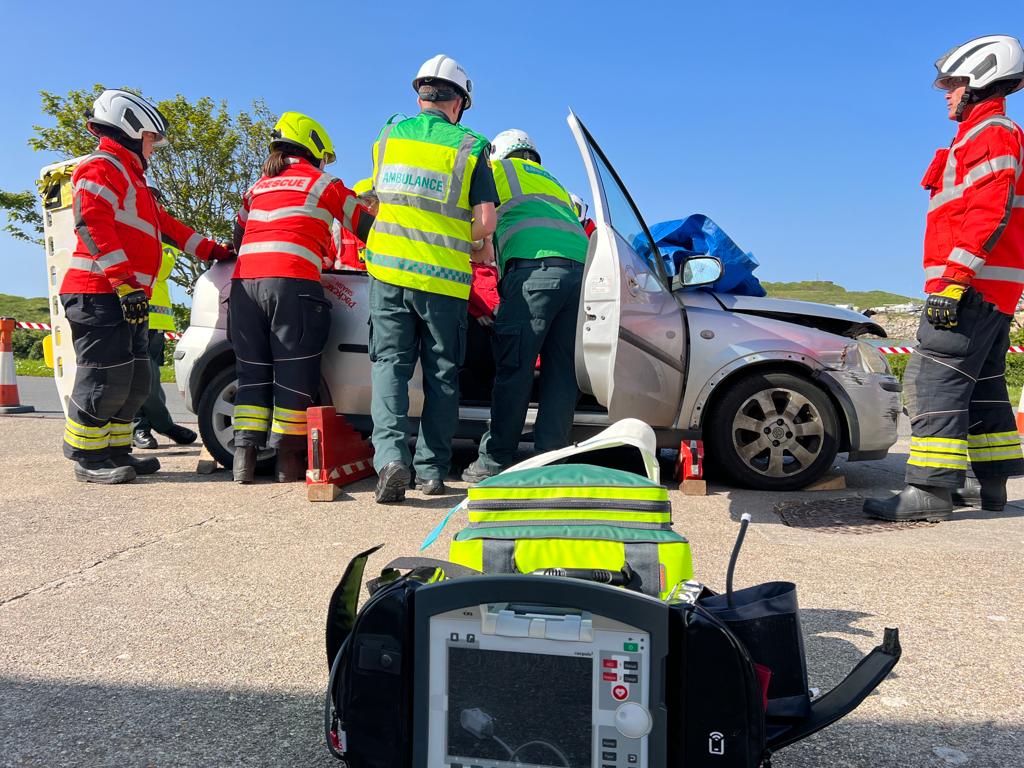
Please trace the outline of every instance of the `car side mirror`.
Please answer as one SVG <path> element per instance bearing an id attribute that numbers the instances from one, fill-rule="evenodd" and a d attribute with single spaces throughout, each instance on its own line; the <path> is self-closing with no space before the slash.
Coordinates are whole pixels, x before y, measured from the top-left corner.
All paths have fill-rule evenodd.
<path id="1" fill-rule="evenodd" d="M 718 280 L 723 275 L 723 267 L 721 262 L 718 258 L 711 256 L 695 256 L 683 261 L 681 271 L 675 278 L 673 288 L 682 288 L 693 287 L 711 284 Z"/>

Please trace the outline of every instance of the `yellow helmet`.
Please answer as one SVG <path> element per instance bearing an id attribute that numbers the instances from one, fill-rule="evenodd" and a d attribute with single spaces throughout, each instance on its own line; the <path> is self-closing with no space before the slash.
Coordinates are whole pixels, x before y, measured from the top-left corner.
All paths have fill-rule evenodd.
<path id="1" fill-rule="evenodd" d="M 318 160 L 323 160 L 325 165 L 334 162 L 336 156 L 332 141 L 321 124 L 309 116 L 295 112 L 284 112 L 273 129 L 271 145 L 278 143 L 286 143 L 299 146 L 307 150 Z"/>
<path id="2" fill-rule="evenodd" d="M 362 179 L 356 182 L 352 189 L 358 195 L 373 190 L 373 177 Z"/>

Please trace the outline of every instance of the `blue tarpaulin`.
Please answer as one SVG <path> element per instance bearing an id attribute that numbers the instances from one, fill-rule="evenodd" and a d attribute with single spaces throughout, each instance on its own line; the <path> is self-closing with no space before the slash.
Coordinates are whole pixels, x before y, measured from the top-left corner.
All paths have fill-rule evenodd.
<path id="1" fill-rule="evenodd" d="M 678 274 L 681 264 L 687 257 L 697 255 L 710 255 L 719 258 L 723 265 L 723 276 L 710 287 L 713 291 L 756 297 L 766 296 L 766 292 L 753 272 L 759 263 L 752 253 L 745 252 L 735 244 L 733 240 L 708 217 L 702 214 L 694 214 L 685 219 L 667 221 L 656 224 L 650 228 L 651 234 L 664 259 L 666 268 L 670 275 Z"/>

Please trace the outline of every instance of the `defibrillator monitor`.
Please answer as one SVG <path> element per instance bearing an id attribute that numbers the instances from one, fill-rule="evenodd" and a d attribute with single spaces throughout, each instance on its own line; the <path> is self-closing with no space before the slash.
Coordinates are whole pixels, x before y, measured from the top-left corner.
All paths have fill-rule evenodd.
<path id="1" fill-rule="evenodd" d="M 414 768 L 645 768 L 665 765 L 664 661 L 667 652 L 668 610 L 663 602 L 613 587 L 568 579 L 533 576 L 487 576 L 454 580 L 422 588 L 415 593 L 416 666 L 414 692 Z"/>

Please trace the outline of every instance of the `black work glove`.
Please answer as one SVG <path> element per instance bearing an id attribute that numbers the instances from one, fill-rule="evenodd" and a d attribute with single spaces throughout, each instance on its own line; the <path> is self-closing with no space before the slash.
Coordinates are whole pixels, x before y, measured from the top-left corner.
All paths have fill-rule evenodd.
<path id="1" fill-rule="evenodd" d="M 967 286 L 955 283 L 949 283 L 939 292 L 929 295 L 924 309 L 928 322 L 936 328 L 941 329 L 952 329 L 958 324 L 958 304 Z"/>
<path id="2" fill-rule="evenodd" d="M 145 293 L 142 289 L 126 284 L 117 286 L 116 292 L 120 301 L 124 318 L 127 323 L 136 325 L 146 323 L 149 315 L 149 300 Z"/>

